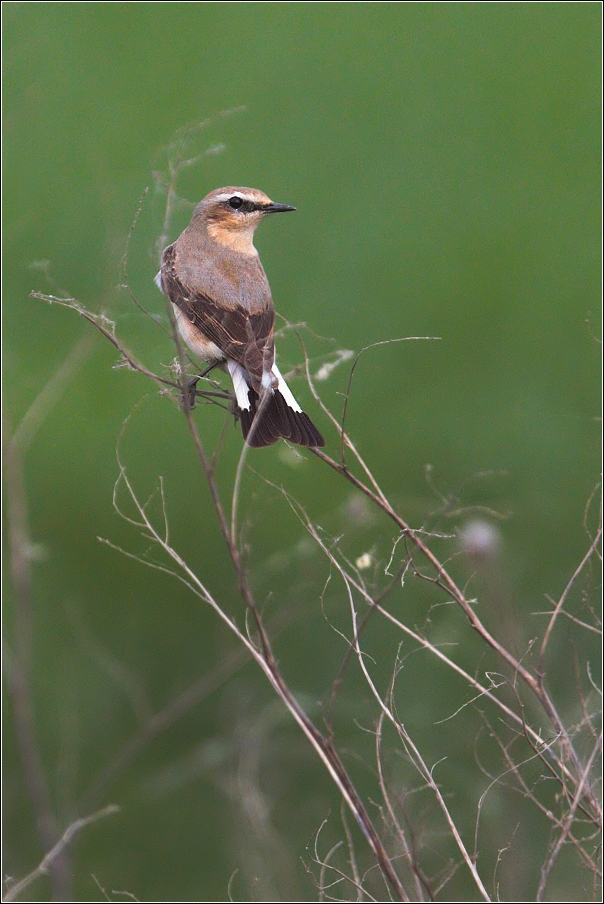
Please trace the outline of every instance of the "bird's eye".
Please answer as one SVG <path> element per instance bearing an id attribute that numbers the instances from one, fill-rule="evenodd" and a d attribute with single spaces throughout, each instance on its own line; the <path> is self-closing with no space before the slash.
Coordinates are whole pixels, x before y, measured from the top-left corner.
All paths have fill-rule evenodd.
<path id="1" fill-rule="evenodd" d="M 241 208 L 243 204 L 243 200 L 238 196 L 234 196 L 229 199 L 228 204 L 232 209 L 237 210 Z"/>

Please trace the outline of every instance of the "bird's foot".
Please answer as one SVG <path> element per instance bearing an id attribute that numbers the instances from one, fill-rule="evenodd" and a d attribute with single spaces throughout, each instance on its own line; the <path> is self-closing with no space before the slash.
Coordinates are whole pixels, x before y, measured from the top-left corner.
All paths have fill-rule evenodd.
<path id="1" fill-rule="evenodd" d="M 196 390 L 197 384 L 201 378 L 200 376 L 194 376 L 187 381 L 186 388 L 181 393 L 181 401 L 184 406 L 185 402 L 185 397 L 187 398 L 189 411 L 193 409 L 195 405 Z"/>
<path id="2" fill-rule="evenodd" d="M 190 378 L 187 382 L 186 389 L 181 392 L 181 404 L 184 404 L 185 394 L 188 401 L 188 407 L 190 410 L 194 408 L 196 396 L 204 393 L 198 393 L 196 388 L 199 381 L 212 371 L 221 362 L 213 362 L 204 369 L 201 373 Z"/>

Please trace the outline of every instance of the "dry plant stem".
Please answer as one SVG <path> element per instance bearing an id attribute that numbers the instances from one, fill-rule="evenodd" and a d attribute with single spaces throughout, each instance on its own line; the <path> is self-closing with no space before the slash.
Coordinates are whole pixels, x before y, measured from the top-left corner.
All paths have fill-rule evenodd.
<path id="1" fill-rule="evenodd" d="M 97 317 L 88 311 L 74 298 L 64 298 L 37 292 L 31 292 L 29 297 L 38 299 L 51 304 L 56 304 L 74 310 L 99 330 L 114 346 L 119 352 L 123 360 L 130 368 L 143 374 L 149 378 L 157 385 L 161 387 L 167 386 L 177 389 L 181 387 L 173 381 L 163 379 L 150 371 L 137 361 L 108 328 L 101 323 Z"/>
<path id="2" fill-rule="evenodd" d="M 594 625 L 591 625 L 581 620 L 569 613 L 564 609 L 560 609 L 557 614 L 563 616 L 578 626 L 584 629 L 602 636 L 602 629 Z M 545 597 L 555 610 L 558 606 L 558 603 L 545 593 Z M 543 615 L 551 618 L 552 613 L 550 609 L 549 611 L 539 611 L 532 613 L 535 615 Z"/>
<path id="3" fill-rule="evenodd" d="M 85 827 L 106 817 L 119 812 L 120 808 L 114 805 L 110 805 L 89 816 L 74 821 L 66 830 L 61 838 L 45 856 L 37 868 L 10 888 L 5 894 L 3 900 L 9 902 L 16 900 L 19 894 L 32 884 L 36 879 L 51 872 L 53 863 L 59 858 L 63 856 L 67 847 L 75 836 Z M 58 900 L 68 900 L 66 897 Z"/>
<path id="4" fill-rule="evenodd" d="M 562 594 L 551 615 L 542 643 L 539 656 L 539 676 L 542 684 L 545 672 L 544 665 L 546 652 L 550 637 L 554 627 L 557 617 L 563 609 L 568 594 L 586 565 L 598 547 L 602 536 L 602 527 L 599 526 L 594 539 L 587 552 L 568 583 Z"/>
<path id="5" fill-rule="evenodd" d="M 518 704 L 523 714 L 523 721 L 524 737 L 531 748 L 555 781 L 559 784 L 562 792 L 569 805 L 572 796 L 567 785 L 567 780 L 576 785 L 574 776 L 565 768 L 561 762 L 555 763 L 560 769 L 560 774 L 558 774 L 552 765 L 544 755 L 549 751 L 553 743 L 559 740 L 557 737 L 551 742 L 545 745 L 542 741 L 533 741 L 529 736 L 528 727 L 524 719 L 524 708 L 517 695 Z M 594 823 L 595 821 L 592 815 L 584 804 L 580 803 L 579 808 L 590 822 Z"/>
<path id="6" fill-rule="evenodd" d="M 403 337 L 401 338 L 379 341 L 362 348 L 356 356 L 350 370 L 346 393 L 344 395 L 344 401 L 341 420 L 338 426 L 338 430 L 341 442 L 340 447 L 340 456 L 342 464 L 346 465 L 345 455 L 346 447 L 348 444 L 345 428 L 346 418 L 354 374 L 357 366 L 361 357 L 368 351 L 381 346 L 407 341 L 437 340 L 441 337 Z M 308 357 L 304 348 L 306 362 L 308 362 Z M 370 478 L 369 470 L 365 470 Z M 380 490 L 375 483 L 376 490 Z"/>
<path id="7" fill-rule="evenodd" d="M 170 157 L 168 161 L 168 173 L 169 179 L 166 185 L 166 204 L 162 232 L 157 242 L 159 258 L 168 241 L 169 228 L 177 201 L 176 186 L 181 170 L 195 161 L 186 161 L 185 154 L 186 145 L 191 133 L 190 129 L 185 128 L 179 131 L 178 140 L 173 143 L 173 147 L 176 152 L 174 157 Z M 212 120 L 208 119 L 195 126 L 199 131 Z"/>
<path id="8" fill-rule="evenodd" d="M 212 497 L 220 528 L 234 567 L 241 595 L 254 621 L 260 648 L 237 627 L 169 543 L 166 522 L 163 536 L 155 529 L 138 499 L 120 463 L 120 480 L 124 482 L 139 514 L 139 521 L 123 516 L 160 546 L 176 565 L 176 571 L 156 566 L 174 575 L 214 608 L 261 667 L 271 684 L 318 753 L 368 841 L 381 871 L 395 896 L 400 900 L 409 900 L 367 812 L 334 748 L 331 737 L 322 734 L 298 704 L 279 671 L 242 562 L 237 535 L 237 502 L 246 449 L 241 456 L 232 504 L 230 524 L 224 510 L 215 478 L 216 456 L 208 458 L 192 416 L 186 383 L 185 358 L 170 308 L 168 312 L 179 355 L 181 379 L 179 383 L 162 379 L 145 368 L 124 348 L 103 319 L 88 312 L 74 299 L 32 293 L 33 297 L 73 308 L 105 335 L 119 351 L 123 361 L 158 384 L 180 390 L 184 411 L 191 436 Z M 344 429 L 323 404 L 313 386 L 306 362 L 308 380 L 316 399 L 338 430 L 341 440 L 342 461 L 338 462 L 319 449 L 312 449 L 315 455 L 369 498 L 393 521 L 435 571 L 433 578 L 416 571 L 418 575 L 440 587 L 461 607 L 470 625 L 512 670 L 534 693 L 553 726 L 572 771 L 559 759 L 553 757 L 563 776 L 574 785 L 566 832 L 550 857 L 552 866 L 565 839 L 569 836 L 574 817 L 583 796 L 595 814 L 600 817 L 600 809 L 589 787 L 588 776 L 596 750 L 583 770 L 572 743 L 544 686 L 542 674 L 535 677 L 490 634 L 476 615 L 465 595 L 421 538 L 394 510 Z M 360 591 L 374 610 L 395 621 L 342 567 L 321 542 L 315 531 L 314 536 L 340 572 L 345 583 L 353 616 L 354 638 L 351 647 L 383 714 L 396 728 L 410 757 L 435 794 L 464 859 L 483 898 L 489 900 L 474 863 L 467 853 L 432 774 L 405 730 L 403 724 L 372 683 L 359 642 L 360 631 L 352 593 L 353 588 Z M 367 478 L 369 486 L 351 472 L 344 458 L 344 449 L 350 450 Z M 591 554 L 600 536 L 600 532 L 557 606 L 548 631 L 563 606 L 567 593 Z M 496 698 L 491 691 L 469 678 L 478 691 L 492 699 L 516 721 L 523 721 Z M 417 636 L 418 641 L 462 674 L 460 669 L 423 638 Z M 539 736 L 527 728 L 539 749 L 542 745 Z"/>
<path id="9" fill-rule="evenodd" d="M 394 893 L 401 902 L 409 900 L 394 870 L 382 843 L 360 798 L 332 744 L 316 727 L 303 710 L 286 684 L 277 665 L 242 563 L 237 544 L 229 528 L 214 476 L 191 414 L 189 406 L 185 404 L 185 414 L 201 466 L 209 486 L 223 537 L 228 549 L 239 583 L 239 590 L 254 619 L 262 650 L 262 655 L 254 649 L 255 659 L 259 662 L 272 685 L 323 761 L 366 838 L 383 873 Z"/>
<path id="10" fill-rule="evenodd" d="M 70 297 L 59 297 L 37 292 L 31 292 L 29 297 L 39 299 L 50 304 L 56 304 L 73 310 L 90 323 L 118 350 L 122 363 L 132 370 L 140 373 L 152 380 L 161 389 L 168 388 L 183 392 L 183 383 L 166 379 L 152 372 L 139 362 L 115 335 L 113 331 L 104 324 L 103 320 L 108 323 L 101 315 L 96 315 L 89 311 L 79 302 L 75 299 Z M 213 401 L 218 399 L 229 400 L 233 397 L 227 392 L 214 392 L 205 390 L 196 392 L 197 396 Z M 173 325 L 173 316 L 170 308 L 169 316 Z M 184 359 L 181 355 L 181 367 L 185 366 Z"/>
<path id="11" fill-rule="evenodd" d="M 415 851 L 412 845 L 408 843 L 406 834 L 398 819 L 392 803 L 383 770 L 382 761 L 382 743 L 384 712 L 380 711 L 376 731 L 376 759 L 380 788 L 392 822 L 396 829 L 396 834 L 401 844 L 414 876 L 417 900 L 421 902 L 425 901 L 423 884 L 431 900 L 434 900 L 429 884 L 420 872 Z"/>
<path id="12" fill-rule="evenodd" d="M 378 611 L 384 601 L 398 584 L 404 573 L 407 568 L 406 562 L 385 590 L 376 599 L 371 602 L 370 607 L 359 625 L 358 631 L 349 645 L 346 653 L 344 657 L 337 676 L 333 683 L 330 703 L 326 720 L 326 724 L 329 736 L 333 738 L 333 718 L 337 695 L 347 669 L 361 636 L 374 612 Z M 366 598 L 370 598 L 368 594 L 365 594 Z"/>
<path id="13" fill-rule="evenodd" d="M 321 866 L 318 885 L 319 891 L 319 901 L 322 902 L 326 900 L 334 900 L 334 898 L 326 894 L 327 889 L 346 881 L 348 877 L 335 867 L 331 866 L 329 861 L 338 849 L 342 847 L 343 841 L 335 843 L 327 853 L 323 861 L 317 859 L 318 854 L 315 855 L 315 862 Z M 335 881 L 328 883 L 326 878 L 327 870 L 334 871 L 338 877 Z"/>
<path id="14" fill-rule="evenodd" d="M 463 593 L 440 562 L 419 536 L 394 510 L 381 491 L 377 494 L 351 472 L 347 466 L 334 460 L 320 449 L 311 449 L 315 455 L 345 478 L 373 501 L 406 535 L 436 571 L 437 577 L 430 580 L 450 594 L 463 611 L 470 625 L 500 657 L 524 682 L 536 696 L 549 719 L 576 773 L 575 782 L 583 773 L 580 761 L 564 726 L 549 695 L 545 689 L 542 678 L 536 678 L 504 647 L 493 637 L 481 622 Z M 592 809 L 594 818 L 601 824 L 602 815 L 600 806 L 586 779 L 582 784 L 583 791 Z M 353 449 L 358 460 L 363 461 L 347 436 L 346 443 L 349 448 Z"/>
<path id="15" fill-rule="evenodd" d="M 579 806 L 584 786 L 590 773 L 596 758 L 600 751 L 602 744 L 602 734 L 600 734 L 583 770 L 578 784 L 569 810 L 565 818 L 564 827 L 552 851 L 542 868 L 541 877 L 536 899 L 538 901 L 542 901 L 546 885 L 553 866 L 570 832 L 577 810 Z"/>
<path id="16" fill-rule="evenodd" d="M 313 862 L 321 867 L 318 884 L 319 900 L 322 903 L 325 899 L 325 890 L 326 886 L 325 875 L 329 860 L 334 853 L 343 845 L 342 841 L 337 842 L 331 849 L 324 858 L 320 857 L 318 849 L 319 835 L 329 819 L 325 818 L 316 833 L 314 839 L 314 854 L 311 858 Z M 317 885 L 313 872 L 305 865 L 308 873 Z"/>
<path id="17" fill-rule="evenodd" d="M 103 769 L 80 800 L 79 809 L 86 812 L 114 781 L 155 738 L 168 729 L 200 702 L 206 699 L 232 675 L 250 661 L 248 650 L 238 647 L 208 674 L 196 681 L 159 711 L 146 720 Z"/>
<path id="18" fill-rule="evenodd" d="M 137 510 L 139 521 L 131 518 L 122 512 L 122 516 L 130 523 L 141 529 L 146 537 L 157 543 L 178 567 L 179 572 L 171 572 L 202 599 L 210 605 L 245 646 L 263 670 L 269 681 L 312 744 L 324 763 L 363 832 L 385 877 L 398 899 L 404 902 L 408 899 L 367 812 L 346 771 L 331 744 L 314 725 L 298 703 L 283 679 L 275 660 L 244 570 L 241 564 L 236 544 L 232 542 L 214 478 L 188 407 L 185 402 L 185 409 L 196 447 L 213 496 L 217 501 L 217 514 L 238 577 L 240 593 L 253 615 L 261 645 L 261 651 L 237 627 L 186 563 L 152 523 L 144 507 L 139 501 L 122 464 L 120 462 L 120 480 L 124 483 Z"/>
<path id="19" fill-rule="evenodd" d="M 162 231 L 157 243 L 159 256 L 167 244 L 171 220 L 178 201 L 176 190 L 178 179 L 182 170 L 193 166 L 209 155 L 215 154 L 224 149 L 224 145 L 212 146 L 192 157 L 187 157 L 188 144 L 194 135 L 219 119 L 227 118 L 246 109 L 243 105 L 221 111 L 216 115 L 201 121 L 193 123 L 178 130 L 169 148 L 172 152 L 168 159 L 168 181 L 162 180 L 160 174 L 156 174 L 156 181 L 162 181 L 166 191 L 166 205 Z"/>
<path id="20" fill-rule="evenodd" d="M 397 730 L 401 739 L 418 771 L 425 779 L 435 795 L 447 822 L 454 839 L 467 865 L 481 895 L 486 902 L 491 900 L 479 874 L 476 865 L 468 853 L 457 827 L 451 815 L 438 785 L 433 777 L 432 772 L 436 765 L 429 769 L 418 749 L 408 734 L 403 724 L 384 702 L 372 682 L 363 661 L 363 656 L 359 654 L 359 661 L 376 699 L 382 707 L 385 713 Z"/>
<path id="21" fill-rule="evenodd" d="M 408 634 L 434 653 L 456 671 L 467 679 L 470 684 L 478 689 L 480 694 L 488 697 L 501 707 L 504 712 L 522 726 L 526 738 L 535 753 L 529 759 L 539 757 L 564 789 L 564 783 L 560 777 L 546 760 L 544 754 L 549 753 L 560 769 L 561 775 L 573 781 L 573 776 L 550 749 L 559 738 L 554 738 L 550 743 L 544 746 L 538 734 L 528 727 L 523 719 L 498 700 L 492 692 L 482 686 L 426 640 L 409 629 L 388 613 L 379 604 L 381 600 L 375 600 L 370 596 L 362 582 L 356 581 L 340 564 L 319 535 L 304 509 L 282 488 L 277 487 L 265 478 L 265 482 L 277 489 L 283 494 L 300 518 L 315 541 L 323 550 L 332 564 L 341 574 L 347 587 L 353 616 L 354 639 L 348 652 L 353 649 L 359 659 L 363 670 L 375 696 L 379 701 L 379 696 L 368 675 L 358 642 L 365 622 L 374 611 L 378 610 Z M 436 793 L 452 831 L 468 864 L 473 863 L 475 858 L 469 858 L 455 830 L 443 800 L 417 750 L 405 733 L 405 745 L 413 749 L 414 759 L 419 770 Z M 370 608 L 359 628 L 356 628 L 357 618 L 350 591 L 351 587 L 360 593 Z M 579 846 L 581 853 L 591 868 L 593 862 L 587 853 Z M 586 771 L 582 771 L 582 785 L 591 767 L 592 757 Z M 581 789 L 575 793 L 575 800 L 581 797 Z M 389 806 L 388 794 L 384 789 L 384 798 Z M 484 886 L 479 885 L 481 893 L 485 893 Z M 399 838 L 405 838 L 399 828 Z M 522 712 L 522 703 L 518 697 L 519 706 Z M 384 713 L 390 709 L 384 704 Z M 402 722 L 397 721 L 403 731 Z M 389 812 L 394 816 L 391 806 Z M 463 706 L 470 705 L 471 700 Z M 389 718 L 394 719 L 393 713 Z M 593 818 L 587 813 L 588 818 Z"/>
<path id="22" fill-rule="evenodd" d="M 15 596 L 15 620 L 14 655 L 9 665 L 8 688 L 12 699 L 18 748 L 26 785 L 36 820 L 38 834 L 43 850 L 49 851 L 55 843 L 59 833 L 59 827 L 55 816 L 39 749 L 32 700 L 31 677 L 33 626 L 33 599 L 31 566 L 33 545 L 29 532 L 27 502 L 23 473 L 22 456 L 29 447 L 38 430 L 90 352 L 91 344 L 89 337 L 84 337 L 73 348 L 51 379 L 47 382 L 21 420 L 11 438 L 6 430 L 7 441 L 4 452 L 7 510 L 7 530 L 11 578 Z M 55 900 L 69 900 L 71 882 L 69 862 L 65 851 L 59 851 L 46 871 L 50 873 Z"/>
<path id="23" fill-rule="evenodd" d="M 349 855 L 349 861 L 351 868 L 354 881 L 358 891 L 357 897 L 357 901 L 362 901 L 364 897 L 361 879 L 359 873 L 353 839 L 348 825 L 344 803 L 342 803 L 341 810 L 341 818 L 346 836 Z"/>
<path id="24" fill-rule="evenodd" d="M 318 847 L 319 835 L 328 820 L 324 820 L 315 836 L 313 862 L 320 867 L 318 884 L 311 872 L 307 870 L 317 885 L 319 893 L 319 901 L 332 900 L 342 901 L 345 899 L 337 899 L 326 894 L 327 890 L 344 882 L 352 884 L 357 890 L 358 900 L 368 899 L 373 902 L 377 900 L 364 889 L 360 877 L 355 876 L 352 878 L 330 863 L 331 858 L 343 845 L 342 841 L 336 842 L 323 858 L 319 854 Z M 328 883 L 327 876 L 328 870 L 338 877 L 335 881 Z"/>
<path id="25" fill-rule="evenodd" d="M 8 687 L 12 699 L 16 736 L 25 782 L 35 817 L 39 839 L 43 850 L 48 852 L 55 843 L 59 833 L 39 748 L 32 699 L 31 676 L 33 620 L 33 605 L 31 563 L 32 544 L 29 535 L 26 499 L 21 464 L 15 449 L 8 447 L 4 459 L 6 485 L 7 519 L 11 577 L 15 598 L 15 616 L 14 655 L 10 664 Z M 70 867 L 65 855 L 53 859 L 50 869 L 54 900 L 70 900 Z"/>
<path id="26" fill-rule="evenodd" d="M 530 746 L 538 753 L 538 745 L 553 761 L 563 775 L 569 780 L 573 781 L 573 776 L 565 765 L 554 752 L 551 744 L 543 745 L 543 740 L 537 732 L 525 723 L 524 719 L 511 709 L 493 693 L 492 689 L 485 687 L 434 645 L 421 635 L 411 629 L 386 610 L 379 608 L 380 613 L 392 623 L 426 649 L 436 656 L 450 668 L 466 680 L 470 686 L 477 690 L 477 696 L 467 701 L 447 718 L 453 718 L 461 709 L 473 704 L 480 698 L 485 697 L 501 709 L 507 716 L 521 727 Z M 555 779 L 561 783 L 561 779 L 546 758 L 541 756 L 546 767 Z"/>
<path id="27" fill-rule="evenodd" d="M 450 814 L 439 788 L 432 775 L 432 771 L 426 765 L 418 749 L 406 731 L 404 726 L 380 695 L 366 667 L 365 657 L 356 638 L 353 645 L 358 661 L 366 681 L 373 695 L 384 714 L 394 726 L 416 768 L 428 784 L 434 793 L 457 845 L 469 869 L 481 895 L 486 902 L 491 900 Z M 354 636 L 358 639 L 358 620 L 354 600 L 353 590 L 354 585 L 346 571 L 323 542 L 312 525 L 308 528 L 318 544 L 323 550 L 342 577 L 350 605 Z"/>
<path id="28" fill-rule="evenodd" d="M 505 745 L 490 724 L 484 712 L 479 712 L 488 729 L 491 737 L 499 747 L 508 767 L 508 772 L 514 774 L 523 795 L 532 801 L 551 822 L 554 826 L 563 831 L 566 824 L 560 819 L 538 799 L 534 791 L 529 788 L 524 779 L 520 770 L 521 763 L 516 763 L 512 758 L 508 750 L 508 745 Z M 567 837 L 584 860 L 587 866 L 597 878 L 602 878 L 602 871 L 580 842 L 572 833 L 568 832 Z M 495 778 L 495 782 L 499 782 L 503 776 Z M 477 846 L 477 830 L 475 836 L 475 843 Z"/>
<path id="29" fill-rule="evenodd" d="M 344 664 L 349 661 L 349 654 L 354 651 L 354 645 L 363 630 L 366 618 L 375 610 L 426 649 L 436 656 L 450 668 L 466 680 L 478 693 L 477 697 L 465 702 L 449 719 L 453 717 L 461 708 L 470 705 L 483 696 L 489 699 L 520 727 L 527 736 L 530 746 L 537 750 L 536 744 L 544 748 L 559 769 L 561 774 L 572 782 L 573 776 L 563 762 L 556 755 L 549 744 L 543 747 L 543 741 L 539 734 L 525 723 L 524 719 L 511 709 L 492 692 L 496 685 L 490 689 L 484 686 L 423 636 L 410 628 L 381 606 L 383 596 L 390 592 L 392 585 L 387 588 L 384 594 L 375 599 L 367 592 L 366 588 L 347 572 L 345 571 L 349 584 L 362 595 L 369 608 L 369 612 L 361 623 L 358 632 L 345 657 Z M 268 484 L 282 493 L 316 542 L 325 552 L 329 559 L 331 554 L 317 533 L 315 527 L 302 506 L 282 487 L 278 487 L 266 478 L 261 478 Z M 560 778 L 547 762 L 547 768 L 559 782 Z M 336 568 L 342 567 L 338 563 Z M 340 681 L 338 675 L 336 682 Z M 407 570 L 407 564 L 403 570 Z"/>
<path id="30" fill-rule="evenodd" d="M 494 786 L 514 787 L 503 781 L 507 775 L 514 775 L 520 783 L 521 781 L 520 768 L 528 763 L 540 758 L 536 752 L 526 757 L 521 762 L 516 762 L 511 759 L 507 750 L 507 746 L 502 743 L 501 739 L 494 735 L 489 725 L 492 737 L 494 738 L 502 751 L 509 766 L 503 773 L 496 776 L 491 775 L 486 769 L 482 767 L 477 756 L 477 761 L 484 775 L 488 777 L 490 781 L 488 785 L 481 795 L 477 807 L 477 815 L 474 833 L 474 859 L 478 858 L 478 841 L 480 825 L 480 821 L 485 801 Z M 535 793 L 529 791 L 528 797 L 534 804 L 540 805 L 534 794 Z M 484 721 L 489 724 L 484 715 L 481 713 Z"/>
<path id="31" fill-rule="evenodd" d="M 470 625 L 483 639 L 512 669 L 529 687 L 538 699 L 565 747 L 565 751 L 579 776 L 582 771 L 579 759 L 554 705 L 544 687 L 542 678 L 536 678 L 489 633 L 472 608 L 470 604 L 442 564 L 417 534 L 394 510 L 383 493 L 360 454 L 340 424 L 323 403 L 315 388 L 309 369 L 308 355 L 306 359 L 307 379 L 314 396 L 339 432 L 341 437 L 342 445 L 351 450 L 360 466 L 369 477 L 373 490 L 365 484 L 350 471 L 344 459 L 339 462 L 333 459 L 320 449 L 311 449 L 313 453 L 349 481 L 369 498 L 391 518 L 429 562 L 435 570 L 437 577 L 430 580 L 448 592 L 462 609 Z M 587 785 L 584 791 L 601 825 L 602 815 L 600 805 Z"/>
<path id="32" fill-rule="evenodd" d="M 595 713 L 589 713 L 588 702 L 582 690 L 582 670 L 578 658 L 578 652 L 573 640 L 573 656 L 575 668 L 575 679 L 577 687 L 579 691 L 579 696 L 581 707 L 583 714 L 583 724 L 578 724 L 577 729 L 586 725 L 594 741 L 597 736 L 596 728 L 593 724 Z M 601 699 L 601 692 L 599 696 Z"/>
<path id="33" fill-rule="evenodd" d="M 148 185 L 144 190 L 140 199 L 138 207 L 128 233 L 126 240 L 125 250 L 123 258 L 123 267 L 124 283 L 122 288 L 125 288 L 133 304 L 149 319 L 156 325 L 160 327 L 169 336 L 168 330 L 154 318 L 146 308 L 139 302 L 130 286 L 128 271 L 128 262 L 130 243 L 146 198 L 149 191 Z"/>
<path id="34" fill-rule="evenodd" d="M 332 744 L 316 727 L 298 703 L 284 680 L 278 667 L 242 563 L 236 538 L 231 532 L 221 500 L 214 472 L 194 422 L 187 392 L 184 365 L 184 353 L 176 330 L 174 320 L 170 317 L 181 363 L 183 408 L 199 461 L 210 491 L 221 531 L 237 576 L 240 594 L 252 615 L 261 645 L 261 653 L 247 638 L 244 642 L 269 679 L 271 684 L 306 735 L 323 761 L 364 834 L 388 883 L 399 900 L 404 901 L 408 899 L 368 814 Z M 144 510 L 134 495 L 131 485 L 127 484 L 143 523 L 153 539 L 158 542 L 186 573 L 188 580 L 197 585 L 203 586 L 173 549 L 153 528 Z M 244 636 L 213 599 L 212 604 L 221 617 L 242 640 Z M 204 586 L 203 593 L 209 602 L 212 598 Z M 127 480 L 122 467 L 122 479 Z"/>

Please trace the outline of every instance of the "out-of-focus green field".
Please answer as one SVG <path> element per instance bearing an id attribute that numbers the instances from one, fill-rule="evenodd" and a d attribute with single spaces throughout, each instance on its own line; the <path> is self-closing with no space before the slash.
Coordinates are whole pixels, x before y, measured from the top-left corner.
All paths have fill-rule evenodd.
<path id="1" fill-rule="evenodd" d="M 112 508 L 118 434 L 124 466 L 144 499 L 162 476 L 173 544 L 241 626 L 244 610 L 183 417 L 142 375 L 114 367 L 117 351 L 74 312 L 29 298 L 30 290 L 69 295 L 115 322 L 117 333 L 147 366 L 164 374 L 176 354 L 169 336 L 142 314 L 122 287 L 125 244 L 144 189 L 150 187 L 129 242 L 127 272 L 135 298 L 166 327 L 164 300 L 153 285 L 166 198 L 153 173 L 166 173 L 172 136 L 185 125 L 211 119 L 191 137 L 190 153 L 204 155 L 178 181 L 179 195 L 194 202 L 221 185 L 255 186 L 298 212 L 263 224 L 256 238 L 279 314 L 302 329 L 314 373 L 340 349 L 358 351 L 368 344 L 402 337 L 439 337 L 380 346 L 360 358 L 346 415 L 349 433 L 398 510 L 414 528 L 431 523 L 450 536 L 477 516 L 495 527 L 501 548 L 493 570 L 468 588 L 488 626 L 530 663 L 529 643 L 544 627 L 545 594 L 557 599 L 588 548 L 583 513 L 599 478 L 600 160 L 600 8 L 596 3 L 6 3 L 4 8 L 4 398 L 7 439 L 39 398 L 22 431 L 21 461 L 32 579 L 31 697 L 40 756 L 58 826 L 114 802 L 121 812 L 83 831 L 72 853 L 74 901 L 123 900 L 113 889 L 147 900 L 225 901 L 230 879 L 233 900 L 317 900 L 319 895 L 305 869 L 314 835 L 329 815 L 324 852 L 343 835 L 337 790 L 255 665 L 237 659 L 237 641 L 182 584 L 98 542 L 100 537 L 141 556 L 149 546 Z M 273 622 L 275 651 L 290 685 L 319 725 L 347 645 L 331 626 L 351 636 L 345 591 L 282 496 L 246 471 L 239 511 L 254 590 Z M 445 757 L 440 774 L 471 849 L 478 799 L 500 768 L 498 751 L 479 753 L 479 720 L 464 714 L 439 727 L 469 694 L 427 656 L 415 656 L 401 673 L 398 711 L 431 764 Z M 249 454 L 251 467 L 291 493 L 352 561 L 370 552 L 375 586 L 381 587 L 397 529 L 362 503 L 350 486 L 309 454 L 298 462 L 283 444 Z M 546 818 L 498 790 L 486 800 L 478 846 L 490 860 L 484 870 L 503 900 L 534 900 L 550 832 Z M 43 855 L 18 749 L 10 681 L 5 696 L 4 871 L 20 879 Z M 355 665 L 340 690 L 339 743 L 363 794 L 373 794 L 372 736 L 376 715 Z M 567 718 L 589 659 L 595 680 L 596 645 L 565 621 L 551 643 L 550 684 Z M 147 719 L 205 674 L 214 682 L 202 700 L 100 786 L 94 784 Z M 429 613 L 450 653 L 470 672 L 487 668 L 463 618 L 440 607 Z M 410 577 L 388 604 L 409 625 L 424 626 L 430 606 L 448 601 Z M 400 637 L 377 621 L 366 636 L 382 692 L 387 687 Z M 548 885 L 549 900 L 589 900 L 578 864 L 569 862 Z M 8 672 L 18 643 L 15 612 L 22 604 L 6 567 L 5 628 Z M 241 447 L 240 431 L 230 424 L 217 470 L 227 498 Z M 337 436 L 300 376 L 290 383 L 337 457 Z M 339 415 L 351 363 L 348 359 L 319 387 L 326 404 Z M 210 449 L 226 423 L 222 410 L 198 405 L 195 417 Z M 427 794 L 414 814 L 420 840 L 444 832 Z M 463 866 L 440 893 L 439 900 L 479 900 Z M 438 550 L 467 582 L 473 570 L 453 541 L 438 540 Z M 291 370 L 304 356 L 291 332 L 278 343 L 281 370 Z M 51 900 L 50 882 L 41 878 L 20 899 Z M 192 208 L 182 205 L 170 220 L 170 241 L 184 228 Z M 40 396 L 66 360 L 74 365 L 60 386 Z M 450 868 L 435 840 L 432 878 Z M 354 837 L 363 868 L 371 866 L 362 837 Z M 393 736 L 390 769 L 403 761 Z M 442 497 L 460 493 L 441 519 Z M 585 601 L 577 594 L 572 611 L 583 619 Z M 596 578 L 587 601 L 598 602 Z"/>

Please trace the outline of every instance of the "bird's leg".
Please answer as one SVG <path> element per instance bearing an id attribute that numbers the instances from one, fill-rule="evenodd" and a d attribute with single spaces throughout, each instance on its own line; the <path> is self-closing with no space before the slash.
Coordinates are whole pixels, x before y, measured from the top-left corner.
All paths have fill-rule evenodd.
<path id="1" fill-rule="evenodd" d="M 187 381 L 186 391 L 188 396 L 189 408 L 190 410 L 194 407 L 196 395 L 198 394 L 196 390 L 197 383 L 217 366 L 222 362 L 216 361 L 207 366 L 199 375 L 195 375 Z"/>

